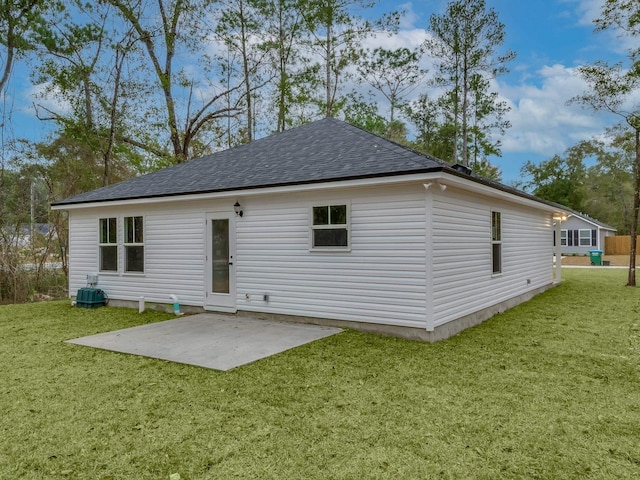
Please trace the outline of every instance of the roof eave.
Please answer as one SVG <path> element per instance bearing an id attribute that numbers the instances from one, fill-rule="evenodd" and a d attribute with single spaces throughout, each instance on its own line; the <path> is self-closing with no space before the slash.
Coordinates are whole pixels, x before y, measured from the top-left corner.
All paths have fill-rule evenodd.
<path id="1" fill-rule="evenodd" d="M 344 179 L 336 179 L 311 182 L 300 182 L 296 183 L 192 193 L 184 194 L 163 195 L 121 199 L 70 203 L 52 203 L 52 210 L 72 210 L 88 208 L 106 207 L 187 201 L 244 197 L 259 195 L 271 194 L 302 192 L 314 190 L 326 190 L 342 188 L 387 185 L 412 182 L 421 182 L 425 183 L 438 180 L 442 184 L 485 195 L 497 196 L 511 202 L 539 209 L 558 215 L 567 215 L 570 210 L 565 207 L 510 188 L 478 177 L 471 177 L 447 167 L 436 167 L 417 171 Z"/>
<path id="2" fill-rule="evenodd" d="M 52 210 L 72 210 L 76 209 L 139 204 L 154 203 L 160 203 L 236 197 L 269 194 L 302 192 L 313 190 L 324 190 L 351 187 L 360 187 L 380 185 L 388 185 L 428 179 L 429 174 L 444 170 L 444 167 L 432 167 L 421 170 L 406 172 L 398 172 L 339 179 L 333 179 L 303 182 L 284 183 L 276 185 L 254 186 L 240 188 L 195 192 L 133 197 L 112 200 L 108 199 L 92 201 L 66 202 L 55 202 L 51 204 Z"/>
<path id="3" fill-rule="evenodd" d="M 484 195 L 488 195 L 504 199 L 511 202 L 549 212 L 555 215 L 564 216 L 568 215 L 569 209 L 562 205 L 550 202 L 510 187 L 480 177 L 470 176 L 452 169 L 448 168 L 440 176 L 432 175 L 432 180 L 439 180 L 442 185 L 453 186 L 468 191 Z"/>
<path id="4" fill-rule="evenodd" d="M 604 224 L 594 219 L 588 217 L 583 214 L 570 210 L 570 216 L 578 217 L 580 219 L 600 229 L 612 231 L 617 233 L 617 229 L 609 225 Z"/>

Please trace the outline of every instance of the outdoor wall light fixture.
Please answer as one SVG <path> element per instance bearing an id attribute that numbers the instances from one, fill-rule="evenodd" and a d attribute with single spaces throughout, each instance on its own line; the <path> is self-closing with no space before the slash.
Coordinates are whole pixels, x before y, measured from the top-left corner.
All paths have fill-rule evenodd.
<path id="1" fill-rule="evenodd" d="M 242 217 L 243 215 L 243 211 L 241 206 L 239 202 L 237 200 L 234 205 L 234 213 L 235 211 L 236 216 Z"/>

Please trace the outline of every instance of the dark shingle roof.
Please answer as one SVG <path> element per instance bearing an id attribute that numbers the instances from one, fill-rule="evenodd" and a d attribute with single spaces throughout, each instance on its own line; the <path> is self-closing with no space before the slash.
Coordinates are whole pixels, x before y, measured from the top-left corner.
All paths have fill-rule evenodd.
<path id="1" fill-rule="evenodd" d="M 193 160 L 179 165 L 55 202 L 54 205 L 64 205 L 201 193 L 206 193 L 267 187 L 427 172 L 449 168 L 446 164 L 434 158 L 413 151 L 336 119 L 324 119 L 224 151 Z"/>

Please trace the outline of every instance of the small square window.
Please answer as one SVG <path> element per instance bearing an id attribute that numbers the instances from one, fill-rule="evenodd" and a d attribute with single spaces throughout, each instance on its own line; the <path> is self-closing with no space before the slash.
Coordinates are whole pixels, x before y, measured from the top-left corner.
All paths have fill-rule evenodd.
<path id="1" fill-rule="evenodd" d="M 100 247 L 100 270 L 105 272 L 110 271 L 114 272 L 118 270 L 117 245 L 109 246 L 104 245 Z"/>
<path id="2" fill-rule="evenodd" d="M 580 231 L 579 229 L 579 245 L 582 246 L 592 246 L 592 235 L 591 230 L 585 230 L 581 229 Z"/>
<path id="3" fill-rule="evenodd" d="M 349 247 L 349 228 L 348 209 L 346 204 L 338 205 L 314 206 L 312 210 L 312 217 L 311 238 L 312 248 L 339 248 L 344 249 Z"/>
<path id="4" fill-rule="evenodd" d="M 347 210 L 346 205 L 339 205 L 335 206 L 331 206 L 329 210 L 330 212 L 330 224 L 335 225 L 346 225 L 347 221 Z"/>
<path id="5" fill-rule="evenodd" d="M 313 225 L 329 225 L 329 207 L 313 207 Z"/>
<path id="6" fill-rule="evenodd" d="M 125 252 L 126 262 L 125 271 L 130 272 L 144 272 L 144 246 L 125 246 Z"/>

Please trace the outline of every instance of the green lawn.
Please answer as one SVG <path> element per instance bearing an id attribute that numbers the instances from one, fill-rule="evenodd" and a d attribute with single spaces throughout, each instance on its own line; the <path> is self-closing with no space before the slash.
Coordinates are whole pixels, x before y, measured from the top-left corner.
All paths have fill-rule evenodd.
<path id="1" fill-rule="evenodd" d="M 167 314 L 116 309 L 83 310 L 71 307 L 65 302 L 0 307 L 0 478 L 157 479 L 231 479 L 373 479 L 480 478 L 603 479 L 640 477 L 640 289 L 625 288 L 626 270 L 564 270 L 565 283 L 529 302 L 449 340 L 432 345 L 349 331 L 228 372 L 222 372 L 66 344 L 62 340 L 169 318 Z"/>

